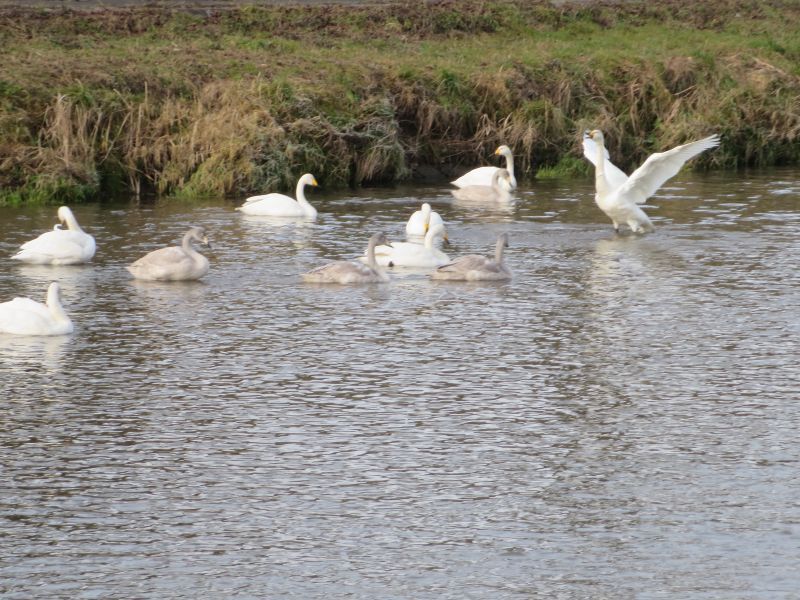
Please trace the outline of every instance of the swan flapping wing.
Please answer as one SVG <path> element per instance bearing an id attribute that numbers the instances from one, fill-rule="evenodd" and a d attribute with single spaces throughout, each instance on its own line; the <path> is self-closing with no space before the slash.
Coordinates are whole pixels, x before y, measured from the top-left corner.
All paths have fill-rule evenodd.
<path id="1" fill-rule="evenodd" d="M 627 175 L 610 161 L 610 156 L 607 149 L 605 149 L 605 161 L 604 166 L 606 179 L 611 189 L 615 190 L 625 184 L 628 179 Z M 583 149 L 584 155 L 597 169 L 597 144 L 589 135 L 586 131 L 583 137 Z"/>
<path id="2" fill-rule="evenodd" d="M 634 171 L 625 183 L 618 190 L 619 195 L 637 203 L 642 204 L 660 188 L 665 182 L 678 173 L 686 161 L 706 150 L 718 146 L 720 142 L 719 136 L 715 134 L 706 138 L 679 146 L 665 152 L 652 154 L 639 168 Z"/>

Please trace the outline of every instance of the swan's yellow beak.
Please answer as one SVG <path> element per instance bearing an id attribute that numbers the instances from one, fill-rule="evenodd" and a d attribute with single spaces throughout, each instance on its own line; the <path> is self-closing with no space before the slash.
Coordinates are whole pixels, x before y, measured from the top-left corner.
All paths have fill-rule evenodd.
<path id="1" fill-rule="evenodd" d="M 210 249 L 211 249 L 211 245 L 207 237 L 205 235 L 202 239 L 202 244 L 206 247 Z"/>
<path id="2" fill-rule="evenodd" d="M 311 184 L 313 186 L 317 187 L 319 185 L 316 179 L 312 177 Z"/>
<path id="3" fill-rule="evenodd" d="M 424 231 L 427 235 L 427 233 L 429 229 L 429 223 L 425 223 L 424 226 Z"/>
<path id="4" fill-rule="evenodd" d="M 495 155 L 500 155 L 501 153 L 499 146 L 495 151 L 494 154 Z"/>
<path id="5" fill-rule="evenodd" d="M 448 246 L 450 246 L 450 244 L 448 236 L 445 234 L 443 237 L 443 245 Z"/>

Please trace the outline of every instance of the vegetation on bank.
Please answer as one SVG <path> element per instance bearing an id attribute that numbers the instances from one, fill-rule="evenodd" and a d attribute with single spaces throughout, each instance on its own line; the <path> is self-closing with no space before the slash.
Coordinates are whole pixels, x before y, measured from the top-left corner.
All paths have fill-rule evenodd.
<path id="1" fill-rule="evenodd" d="M 657 2 L 596 2 L 552 6 L 549 1 L 469 0 L 417 1 L 377 6 L 272 6 L 196 12 L 148 8 L 83 11 L 7 9 L 0 12 L 0 36 L 4 57 L 0 69 L 0 202 L 38 201 L 68 203 L 129 191 L 186 197 L 292 188 L 298 174 L 312 171 L 325 187 L 404 180 L 432 165 L 445 174 L 490 161 L 493 148 L 504 142 L 513 148 L 521 176 L 587 172 L 580 154 L 580 132 L 589 127 L 602 129 L 615 162 L 629 168 L 650 153 L 718 131 L 723 146 L 698 158 L 699 166 L 725 168 L 799 163 L 800 155 L 800 3 L 790 0 L 661 0 Z"/>

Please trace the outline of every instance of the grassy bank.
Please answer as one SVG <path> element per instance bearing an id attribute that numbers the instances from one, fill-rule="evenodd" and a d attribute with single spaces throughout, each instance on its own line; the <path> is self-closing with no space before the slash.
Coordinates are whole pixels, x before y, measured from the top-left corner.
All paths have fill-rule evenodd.
<path id="1" fill-rule="evenodd" d="M 800 163 L 800 3 L 792 1 L 695 0 L 581 4 L 553 7 L 547 2 L 464 1 L 417 2 L 371 7 L 275 7 L 189 12 L 147 8 L 76 12 L 16 9 L 0 12 L 0 38 L 5 52 L 0 71 L 0 202 L 78 202 L 128 190 L 182 197 L 204 194 L 234 194 L 292 187 L 299 173 L 313 172 L 325 187 L 404 180 L 433 166 L 445 175 L 487 161 L 495 147 L 504 142 L 514 149 L 522 177 L 585 171 L 579 152 L 580 131 L 588 127 L 602 128 L 615 161 L 630 168 L 650 152 L 715 132 L 723 134 L 722 148 L 699 158 L 701 168 Z"/>

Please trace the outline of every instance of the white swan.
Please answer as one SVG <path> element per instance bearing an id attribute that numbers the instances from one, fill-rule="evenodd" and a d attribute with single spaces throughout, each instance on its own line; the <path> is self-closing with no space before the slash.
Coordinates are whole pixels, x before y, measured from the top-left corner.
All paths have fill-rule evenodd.
<path id="1" fill-rule="evenodd" d="M 503 250 L 508 247 L 508 235 L 504 233 L 499 236 L 496 244 L 494 260 L 480 255 L 468 255 L 460 257 L 451 263 L 440 267 L 430 275 L 432 279 L 443 280 L 478 281 L 492 281 L 507 280 L 512 277 L 511 271 L 503 261 Z"/>
<path id="2" fill-rule="evenodd" d="M 26 242 L 12 259 L 34 264 L 68 265 L 88 262 L 94 256 L 96 249 L 95 238 L 82 230 L 71 210 L 65 206 L 61 206 L 57 213 L 60 224 L 55 225 L 54 230 L 42 234 L 33 240 Z M 61 229 L 61 223 L 66 223 L 67 229 Z"/>
<path id="3" fill-rule="evenodd" d="M 507 188 L 501 185 L 501 181 L 508 181 L 509 175 L 507 169 L 496 169 L 492 175 L 490 185 L 470 185 L 459 189 L 451 190 L 451 192 L 456 199 L 465 201 L 487 203 L 507 202 L 511 200 L 511 195 Z"/>
<path id="4" fill-rule="evenodd" d="M 379 265 L 392 267 L 396 266 L 409 267 L 434 267 L 446 264 L 451 261 L 445 253 L 438 249 L 437 244 L 440 240 L 449 243 L 443 224 L 437 224 L 429 229 L 422 244 L 411 242 L 396 242 L 391 245 L 380 245 L 375 250 L 375 259 Z M 364 256 L 360 260 L 365 260 Z"/>
<path id="5" fill-rule="evenodd" d="M 0 304 L 0 333 L 7 333 L 21 335 L 36 335 L 47 336 L 68 334 L 73 332 L 73 324 L 61 305 L 60 298 L 60 289 L 58 283 L 54 282 L 49 285 L 45 305 L 28 298 L 15 298 L 11 301 Z"/>
<path id="6" fill-rule="evenodd" d="M 655 230 L 648 216 L 637 205 L 643 203 L 651 196 L 669 179 L 678 173 L 686 161 L 706 150 L 718 146 L 720 142 L 719 136 L 715 134 L 706 138 L 679 146 L 667 151 L 650 155 L 643 164 L 628 177 L 610 162 L 604 144 L 603 134 L 598 130 L 594 130 L 589 133 L 590 144 L 584 137 L 584 152 L 595 166 L 596 204 L 612 220 L 615 231 L 619 232 L 620 223 L 626 223 L 634 233 L 638 233 Z"/>
<path id="7" fill-rule="evenodd" d="M 492 177 L 499 167 L 489 166 L 484 166 L 473 169 L 450 183 L 460 188 L 475 185 L 488 186 L 492 186 Z M 511 149 L 506 145 L 501 145 L 495 150 L 494 154 L 500 156 L 504 156 L 506 160 L 506 169 L 509 173 L 509 177 L 507 181 L 502 181 L 501 184 L 506 190 L 510 191 L 516 189 L 517 183 L 514 173 L 514 168 L 513 155 Z"/>
<path id="8" fill-rule="evenodd" d="M 423 203 L 420 210 L 415 211 L 409 219 L 406 225 L 406 233 L 410 236 L 425 236 L 430 227 L 439 224 L 444 224 L 442 217 L 435 211 L 433 211 L 429 203 Z"/>
<path id="9" fill-rule="evenodd" d="M 296 188 L 296 200 L 286 195 L 278 193 L 272 193 L 250 197 L 246 199 L 244 204 L 236 209 L 248 215 L 282 217 L 301 217 L 313 219 L 318 215 L 317 211 L 306 199 L 304 189 L 306 185 L 319 186 L 313 174 L 308 173 L 299 178 Z"/>
<path id="10" fill-rule="evenodd" d="M 303 281 L 315 283 L 335 283 L 344 284 L 367 283 L 380 283 L 389 281 L 389 277 L 386 273 L 377 263 L 375 257 L 375 248 L 379 245 L 389 245 L 384 233 L 377 233 L 371 237 L 368 244 L 366 264 L 347 261 L 338 261 L 318 267 L 302 275 Z"/>
<path id="11" fill-rule="evenodd" d="M 209 262 L 207 258 L 195 250 L 192 244 L 192 240 L 211 248 L 203 227 L 192 227 L 183 237 L 181 246 L 163 248 L 153 251 L 126 267 L 129 272 L 137 279 L 153 281 L 173 281 L 198 279 L 209 272 Z"/>

